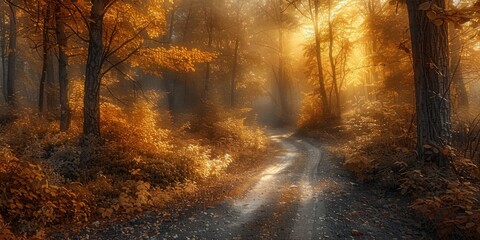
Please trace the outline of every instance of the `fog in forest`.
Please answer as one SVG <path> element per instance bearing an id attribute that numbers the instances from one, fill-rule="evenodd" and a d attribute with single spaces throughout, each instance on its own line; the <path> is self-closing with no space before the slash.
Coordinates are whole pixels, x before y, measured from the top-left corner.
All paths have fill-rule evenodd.
<path id="1" fill-rule="evenodd" d="M 324 122 L 323 118 L 340 118 L 357 107 L 376 108 L 375 103 L 412 109 L 399 115 L 413 115 L 414 98 L 413 67 L 407 11 L 406 7 L 393 1 L 327 1 L 316 4 L 299 1 L 213 1 L 178 1 L 174 3 L 155 1 L 144 4 L 133 2 L 127 7 L 114 6 L 107 14 L 103 28 L 105 53 L 102 62 L 101 102 L 107 101 L 127 110 L 138 101 L 151 102 L 162 114 L 181 118 L 198 110 L 207 102 L 229 109 L 245 109 L 253 119 L 257 115 L 263 124 L 284 125 L 314 126 Z M 58 48 L 58 30 L 54 28 L 58 13 L 54 3 L 43 2 L 31 3 L 11 1 L 14 7 L 16 24 L 10 24 L 12 12 L 4 3 L 2 34 L 3 100 L 5 104 L 14 95 L 16 105 L 31 109 L 38 108 L 54 119 L 59 113 Z M 475 79 L 479 46 L 474 22 L 461 25 L 451 22 L 449 28 L 451 104 L 454 115 L 477 114 L 476 98 L 479 87 Z M 83 101 L 81 94 L 85 73 L 89 34 L 88 27 L 74 19 L 88 13 L 90 3 L 84 1 L 82 12 L 63 5 L 64 32 L 67 43 L 64 50 L 68 60 L 68 101 L 80 109 Z M 15 57 L 15 81 L 8 85 L 8 59 Z M 458 3 L 451 3 L 455 9 L 472 5 L 468 0 Z M 10 35 L 11 26 L 16 29 L 16 34 Z M 13 57 L 10 49 L 16 49 Z M 49 3 L 52 9 L 45 9 Z M 16 46 L 11 46 L 13 38 Z"/>
<path id="2" fill-rule="evenodd" d="M 434 228 L 433 234 L 442 238 L 456 236 L 480 237 L 479 185 L 480 139 L 480 43 L 479 39 L 480 3 L 476 0 L 127 0 L 5 0 L 0 2 L 0 54 L 1 58 L 0 131 L 0 189 L 5 197 L 0 197 L 0 235 L 46 237 L 61 223 L 81 224 L 120 215 L 124 217 L 151 209 L 162 209 L 187 196 L 196 196 L 208 182 L 228 182 L 247 173 L 263 168 L 280 151 L 288 152 L 285 159 L 310 152 L 309 147 L 294 147 L 301 141 L 319 141 L 325 156 L 337 156 L 340 164 L 362 182 L 378 182 L 413 198 L 410 207 Z M 429 210 L 434 206 L 440 214 L 436 215 Z"/>

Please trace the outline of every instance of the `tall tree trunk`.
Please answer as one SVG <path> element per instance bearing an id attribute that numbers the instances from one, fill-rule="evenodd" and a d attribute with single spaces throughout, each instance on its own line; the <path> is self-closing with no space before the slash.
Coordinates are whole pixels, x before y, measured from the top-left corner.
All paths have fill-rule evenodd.
<path id="1" fill-rule="evenodd" d="M 16 49 L 17 41 L 16 13 L 16 8 L 10 4 L 9 25 L 10 23 L 9 34 L 9 48 L 8 61 L 7 86 L 6 90 L 7 96 L 7 102 L 10 106 L 14 106 L 16 103 L 15 92 L 16 70 L 16 63 L 17 53 Z"/>
<path id="2" fill-rule="evenodd" d="M 328 2 L 329 20 L 328 18 L 329 44 L 329 58 L 332 76 L 332 80 L 333 88 L 335 95 L 334 102 L 335 106 L 332 106 L 334 113 L 333 111 L 333 116 L 338 117 L 340 117 L 341 112 L 340 105 L 340 95 L 337 78 L 336 65 L 333 55 L 334 39 L 333 29 L 332 10 L 332 0 L 329 0 Z"/>
<path id="3" fill-rule="evenodd" d="M 70 128 L 71 116 L 71 111 L 69 103 L 68 92 L 68 86 L 69 84 L 67 68 L 68 62 L 68 58 L 65 52 L 67 47 L 68 40 L 65 33 L 65 26 L 64 17 L 65 17 L 62 13 L 62 6 L 60 2 L 56 1 L 55 21 L 56 25 L 56 32 L 58 48 L 58 70 L 59 90 L 60 112 L 60 131 L 66 131 Z"/>
<path id="4" fill-rule="evenodd" d="M 237 72 L 238 62 L 239 50 L 239 46 L 240 40 L 238 34 L 237 35 L 235 41 L 234 53 L 233 60 L 232 69 L 232 73 L 230 85 L 230 103 L 231 107 L 235 107 L 235 100 L 236 84 Z"/>
<path id="5" fill-rule="evenodd" d="M 285 41 L 283 25 L 283 19 L 280 20 L 281 23 L 278 29 L 279 33 L 279 63 L 278 70 L 277 83 L 279 91 L 279 96 L 280 110 L 282 123 L 291 123 L 292 117 L 289 99 L 290 93 L 289 91 L 290 89 L 288 76 L 286 71 L 285 56 Z"/>
<path id="6" fill-rule="evenodd" d="M 321 35 L 319 27 L 319 0 L 314 0 L 314 12 L 312 21 L 314 25 L 315 45 L 316 56 L 319 85 L 320 96 L 322 103 L 322 110 L 325 117 L 329 117 L 331 113 L 329 101 L 326 91 L 325 84 L 322 61 L 321 39 Z"/>
<path id="7" fill-rule="evenodd" d="M 47 109 L 49 113 L 53 112 L 54 108 L 56 108 L 54 80 L 55 80 L 54 74 L 53 57 L 53 51 L 51 42 L 50 37 L 50 30 L 52 27 L 52 16 L 54 12 L 54 7 L 53 2 L 47 2 L 47 8 L 44 12 L 43 21 L 43 59 L 42 72 L 40 81 L 39 94 L 39 112 L 43 112 L 45 105 L 44 101 L 46 95 Z"/>
<path id="8" fill-rule="evenodd" d="M 50 113 L 54 113 L 55 111 L 58 107 L 58 101 L 57 90 L 55 81 L 56 79 L 55 73 L 54 60 L 55 56 L 52 48 L 50 48 L 47 58 L 47 66 L 46 91 L 47 111 Z"/>
<path id="9" fill-rule="evenodd" d="M 451 143 L 451 122 L 449 80 L 449 66 L 448 33 L 447 24 L 437 26 L 427 18 L 426 12 L 418 9 L 420 5 L 428 0 L 411 0 L 407 2 L 413 53 L 414 75 L 416 98 L 417 124 L 417 149 L 421 160 L 432 159 L 439 165 L 444 167 L 448 166 L 447 158 L 443 154 L 443 148 Z M 435 0 L 434 3 L 443 8 L 445 7 L 445 0 Z"/>
<path id="10" fill-rule="evenodd" d="M 168 107 L 173 116 L 175 112 L 175 90 L 176 92 L 175 85 L 177 80 L 178 80 L 175 72 L 169 70 L 165 70 L 165 78 L 167 86 L 168 96 Z M 175 7 L 170 11 L 169 23 L 167 39 L 168 44 L 172 44 L 173 42 L 174 27 L 175 17 Z"/>
<path id="11" fill-rule="evenodd" d="M 236 80 L 237 78 L 238 64 L 240 41 L 240 29 L 238 29 L 235 35 L 235 42 L 233 58 L 232 69 L 232 74 L 230 84 L 230 105 L 232 108 L 235 107 L 236 101 L 236 88 L 237 84 Z M 237 26 L 241 26 L 240 18 L 241 4 L 240 0 L 236 0 L 236 22 Z"/>
<path id="12" fill-rule="evenodd" d="M 209 3 L 208 11 L 209 11 L 207 19 L 207 24 L 208 42 L 207 44 L 208 50 L 211 50 L 213 39 L 213 0 L 207 0 Z M 205 76 L 204 85 L 204 97 L 207 98 L 210 90 L 210 81 L 211 67 L 211 63 L 207 61 L 206 66 Z"/>
<path id="13" fill-rule="evenodd" d="M 42 52 L 42 71 L 40 80 L 38 100 L 38 108 L 39 112 L 43 112 L 44 108 L 45 90 L 46 81 L 47 77 L 48 53 L 49 49 L 49 38 L 48 34 L 49 22 L 48 20 L 50 12 L 49 8 L 47 5 L 47 10 L 44 11 L 43 16 L 43 21 L 42 38 L 43 36 L 42 45 L 43 43 Z"/>
<path id="14" fill-rule="evenodd" d="M 99 137 L 100 135 L 100 97 L 101 73 L 103 62 L 104 48 L 103 41 L 103 20 L 106 4 L 105 0 L 92 0 L 91 15 L 89 25 L 89 41 L 88 54 L 86 68 L 85 90 L 84 99 L 84 121 L 83 134 L 86 136 L 91 135 Z"/>
<path id="15" fill-rule="evenodd" d="M 458 107 L 460 111 L 464 110 L 468 110 L 469 102 L 468 95 L 464 81 L 463 72 L 461 61 L 461 55 L 463 47 L 462 41 L 461 41 L 459 32 L 455 28 L 451 27 L 451 49 L 450 68 L 450 72 L 453 76 L 452 75 L 452 80 L 458 97 L 457 100 Z"/>
<path id="16" fill-rule="evenodd" d="M 48 54 L 46 48 L 47 48 L 45 43 L 44 43 L 42 56 L 43 61 L 42 66 L 42 70 L 39 87 L 38 104 L 38 108 L 39 112 L 43 112 L 44 108 L 45 89 L 47 72 L 47 63 L 48 59 L 47 58 Z"/>
<path id="17" fill-rule="evenodd" d="M 0 34 L 0 50 L 2 69 L 2 93 L 6 102 L 8 102 L 8 101 L 7 94 L 8 96 L 7 89 L 8 65 L 6 57 L 7 53 L 7 49 L 6 38 L 7 40 L 6 33 L 5 15 L 4 11 L 0 11 L 0 29 L 1 27 Z"/>
<path id="18" fill-rule="evenodd" d="M 187 14 L 185 18 L 185 22 L 184 26 L 183 26 L 181 43 L 185 43 L 188 41 L 189 37 L 188 32 L 189 34 L 189 28 L 192 16 L 193 8 L 194 4 L 194 0 L 190 0 Z M 181 99 L 181 104 L 182 110 L 187 108 L 188 100 L 187 102 L 188 90 L 188 81 L 185 77 L 183 80 L 183 84 L 179 86 L 179 93 L 183 87 L 183 90 L 181 95 L 180 93 Z M 179 77 L 180 80 L 183 77 Z"/>

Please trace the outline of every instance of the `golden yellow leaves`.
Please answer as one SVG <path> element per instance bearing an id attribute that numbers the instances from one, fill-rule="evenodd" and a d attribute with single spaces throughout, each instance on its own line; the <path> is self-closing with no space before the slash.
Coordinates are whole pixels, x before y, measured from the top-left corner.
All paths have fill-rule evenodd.
<path id="1" fill-rule="evenodd" d="M 188 49 L 184 47 L 177 46 L 173 46 L 168 48 L 161 47 L 155 48 L 142 49 L 139 55 L 141 55 L 133 62 L 133 67 L 138 67 L 147 72 L 157 75 L 162 75 L 162 70 L 158 67 L 165 69 L 182 72 L 195 72 L 195 64 L 212 61 L 217 56 L 216 54 L 203 51 L 196 49 Z"/>
<path id="2" fill-rule="evenodd" d="M 110 218 L 115 213 L 131 214 L 132 213 L 140 212 L 145 209 L 159 204 L 165 200 L 160 197 L 164 191 L 158 187 L 152 187 L 149 182 L 128 180 L 124 182 L 124 186 L 119 196 L 111 206 L 107 207 L 101 207 L 96 210 L 102 218 Z"/>

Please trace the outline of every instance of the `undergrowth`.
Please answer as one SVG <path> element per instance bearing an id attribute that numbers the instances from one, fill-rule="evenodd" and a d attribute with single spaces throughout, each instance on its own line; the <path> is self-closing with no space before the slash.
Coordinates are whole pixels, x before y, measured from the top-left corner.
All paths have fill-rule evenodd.
<path id="1" fill-rule="evenodd" d="M 158 110 L 148 101 L 140 101 L 129 109 L 124 109 L 112 103 L 105 102 L 102 106 L 102 139 L 81 138 L 81 113 L 75 112 L 71 131 L 64 133 L 57 131 L 58 122 L 50 122 L 28 111 L 17 112 L 14 117 L 4 118 L 0 127 L 0 206 L 0 235 L 7 237 L 33 238 L 43 235 L 46 229 L 57 224 L 80 223 L 95 219 L 120 217 L 141 212 L 147 209 L 158 209 L 173 201 L 180 195 L 195 191 L 195 182 L 204 179 L 221 174 L 232 164 L 249 164 L 250 159 L 245 155 L 259 156 L 267 151 L 268 140 L 260 128 L 247 126 L 243 116 L 225 111 L 215 113 L 218 117 L 208 122 L 209 134 L 196 130 L 202 116 L 193 116 L 190 122 L 186 122 L 182 125 L 175 125 L 169 118 L 158 116 Z"/>
<path id="2" fill-rule="evenodd" d="M 413 107 L 408 105 L 394 105 L 377 102 L 364 102 L 343 116 L 343 124 L 339 126 L 346 140 L 337 151 L 345 157 L 344 166 L 356 175 L 359 181 L 366 183 L 374 183 L 386 191 L 396 191 L 411 198 L 412 202 L 410 206 L 437 234 L 441 239 L 462 238 L 480 239 L 480 173 L 478 160 L 466 158 L 476 154 L 463 154 L 469 146 L 458 144 L 453 148 L 449 148 L 444 151 L 452 160 L 449 170 L 441 169 L 431 162 L 420 162 L 416 160 L 415 147 L 415 127 L 412 119 Z M 456 130 L 456 134 L 464 133 L 472 135 L 471 128 L 464 123 L 459 127 L 457 122 L 456 128 L 466 128 L 466 131 Z M 455 136 L 456 139 L 466 139 L 468 136 Z"/>

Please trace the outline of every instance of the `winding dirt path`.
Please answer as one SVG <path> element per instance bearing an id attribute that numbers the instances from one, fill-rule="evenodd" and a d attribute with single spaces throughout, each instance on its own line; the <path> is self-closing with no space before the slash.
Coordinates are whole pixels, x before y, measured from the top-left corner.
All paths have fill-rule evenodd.
<path id="1" fill-rule="evenodd" d="M 386 239 L 431 239 L 430 235 L 424 231 L 420 225 L 411 219 L 412 217 L 408 211 L 404 211 L 406 203 L 396 196 L 381 196 L 370 187 L 354 184 L 351 175 L 340 166 L 340 160 L 330 156 L 322 147 L 320 143 L 311 140 L 277 132 L 270 137 L 284 150 L 275 156 L 275 160 L 255 177 L 251 178 L 246 189 L 236 196 L 225 196 L 224 200 L 207 207 L 194 208 L 170 220 L 152 213 L 129 221 L 93 231 L 74 237 L 80 239 L 248 239 Z"/>

